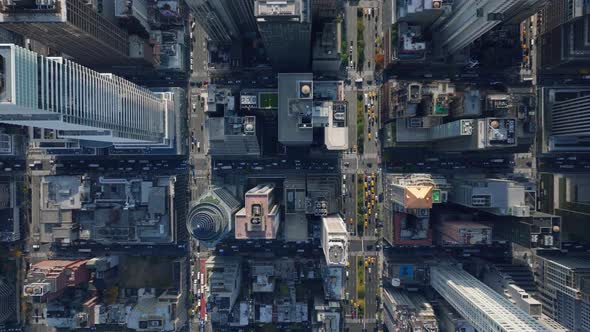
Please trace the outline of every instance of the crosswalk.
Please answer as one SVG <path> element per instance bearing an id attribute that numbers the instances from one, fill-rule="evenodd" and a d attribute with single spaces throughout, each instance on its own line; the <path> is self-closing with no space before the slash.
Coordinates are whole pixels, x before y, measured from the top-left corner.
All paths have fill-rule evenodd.
<path id="1" fill-rule="evenodd" d="M 375 241 L 379 239 L 375 236 L 364 236 L 363 235 L 362 240 L 367 241 Z M 350 241 L 361 241 L 361 237 L 357 236 L 351 236 L 350 239 Z"/>
<path id="2" fill-rule="evenodd" d="M 362 155 L 362 159 L 366 160 L 369 159 L 378 159 L 379 157 L 380 156 L 376 153 L 365 153 Z"/>
<path id="3" fill-rule="evenodd" d="M 349 256 L 376 256 L 381 252 L 376 251 L 349 251 Z"/>
<path id="4" fill-rule="evenodd" d="M 377 322 L 378 321 L 374 318 L 366 318 L 362 319 L 354 318 L 345 318 L 345 322 L 351 324 L 360 324 L 364 322 L 364 323 L 369 324 L 373 324 Z"/>

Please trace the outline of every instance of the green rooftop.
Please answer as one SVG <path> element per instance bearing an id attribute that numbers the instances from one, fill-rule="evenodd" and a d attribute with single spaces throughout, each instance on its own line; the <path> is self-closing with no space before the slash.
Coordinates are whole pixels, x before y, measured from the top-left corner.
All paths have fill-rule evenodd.
<path id="1" fill-rule="evenodd" d="M 259 108 L 266 109 L 277 109 L 278 107 L 278 93 L 274 92 L 266 92 L 264 93 L 260 93 L 259 96 Z"/>

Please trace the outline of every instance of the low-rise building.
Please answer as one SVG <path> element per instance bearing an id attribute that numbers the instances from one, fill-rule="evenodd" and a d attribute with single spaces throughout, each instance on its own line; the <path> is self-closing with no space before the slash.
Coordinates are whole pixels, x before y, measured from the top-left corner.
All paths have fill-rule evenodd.
<path id="1" fill-rule="evenodd" d="M 486 245 L 492 243 L 492 227 L 471 221 L 454 221 L 446 220 L 438 223 L 436 228 L 438 239 L 438 243 L 444 246 L 454 246 L 477 245 Z"/>
<path id="2" fill-rule="evenodd" d="M 246 114 L 249 114 L 246 112 L 276 112 L 278 108 L 278 91 L 275 89 L 245 89 L 240 92 L 240 110 Z"/>
<path id="3" fill-rule="evenodd" d="M 175 197 L 174 184 L 177 178 L 170 176 L 157 176 L 147 179 L 137 177 L 125 178 L 117 178 L 86 176 L 46 176 L 41 178 L 39 198 L 38 214 L 40 229 L 40 239 L 42 243 L 57 242 L 71 244 L 78 240 L 90 240 L 105 244 L 116 243 L 136 244 L 141 243 L 172 243 L 176 241 Z"/>
<path id="4" fill-rule="evenodd" d="M 312 331 L 316 332 L 339 332 L 341 324 L 341 316 L 339 312 L 329 311 L 318 311 L 316 314 L 316 320 L 320 326 Z"/>
<path id="5" fill-rule="evenodd" d="M 338 213 L 340 209 L 341 195 L 339 194 L 340 186 L 340 178 L 336 176 L 326 176 L 310 175 L 306 177 L 306 186 L 305 211 L 306 214 L 318 217 L 324 217 L 330 214 Z"/>
<path id="6" fill-rule="evenodd" d="M 251 275 L 252 281 L 252 291 L 258 293 L 264 293 L 273 292 L 275 288 L 275 283 L 276 279 L 274 266 L 273 262 L 263 262 L 255 261 L 250 264 Z"/>
<path id="7" fill-rule="evenodd" d="M 222 115 L 227 111 L 236 111 L 235 97 L 230 89 L 218 87 L 218 86 L 214 84 L 210 84 L 207 89 L 205 113 L 211 114 Z"/>
<path id="8" fill-rule="evenodd" d="M 52 300 L 61 296 L 67 287 L 75 287 L 87 282 L 90 278 L 90 274 L 86 264 L 88 260 L 77 260 L 73 261 L 63 260 L 47 260 L 32 265 L 28 272 L 24 282 L 23 291 L 24 296 L 38 299 L 42 301 Z"/>
<path id="9" fill-rule="evenodd" d="M 228 322 L 229 316 L 240 292 L 242 280 L 242 263 L 240 257 L 229 257 L 213 256 L 208 258 L 205 263 L 206 271 L 204 279 L 206 308 L 212 322 L 222 324 Z"/>
<path id="10" fill-rule="evenodd" d="M 159 295 L 152 289 L 140 289 L 138 293 L 137 303 L 133 306 L 127 315 L 126 327 L 138 331 L 176 331 L 184 326 L 186 319 L 181 313 L 185 310 L 176 308 L 186 305 L 181 301 L 185 299 L 181 292 L 174 290 L 167 290 Z"/>
<path id="11" fill-rule="evenodd" d="M 419 25 L 409 24 L 406 22 L 400 22 L 398 25 L 398 35 L 396 36 L 398 43 L 394 49 L 396 51 L 393 56 L 395 61 L 406 62 L 420 62 L 425 61 L 427 49 L 427 44 L 422 32 L 422 27 Z"/>

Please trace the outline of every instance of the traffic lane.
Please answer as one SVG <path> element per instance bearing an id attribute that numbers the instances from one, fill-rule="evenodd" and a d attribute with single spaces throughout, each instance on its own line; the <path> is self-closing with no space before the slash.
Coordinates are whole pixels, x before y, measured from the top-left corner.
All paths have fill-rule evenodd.
<path id="1" fill-rule="evenodd" d="M 224 87 L 230 88 L 236 91 L 243 89 L 270 88 L 276 87 L 278 83 L 278 74 L 268 69 L 257 69 L 255 70 L 244 70 L 232 72 L 212 74 L 209 79 L 209 83 Z"/>
<path id="2" fill-rule="evenodd" d="M 0 172 L 1 170 L 3 175 L 10 175 L 19 174 L 25 171 L 26 171 L 26 165 L 27 167 L 26 160 L 24 159 L 4 159 L 4 158 L 0 160 Z"/>
<path id="3" fill-rule="evenodd" d="M 356 234 L 356 223 L 357 219 L 356 210 L 357 206 L 356 203 L 356 199 L 357 199 L 355 182 L 356 176 L 353 174 L 348 174 L 346 182 L 346 188 L 347 190 L 345 203 L 346 213 L 346 222 L 348 225 L 349 232 Z"/>
<path id="4" fill-rule="evenodd" d="M 197 93 L 191 94 L 190 99 L 190 103 L 188 106 L 188 111 L 190 115 L 189 121 L 190 127 L 190 135 L 191 141 L 194 137 L 199 141 L 204 142 L 204 122 L 205 118 L 204 113 L 204 106 L 205 100 L 200 95 L 205 91 L 202 89 L 196 89 Z M 190 147 L 193 149 L 195 147 Z"/>
<path id="5" fill-rule="evenodd" d="M 357 90 L 349 90 L 345 92 L 345 98 L 349 106 L 354 104 L 354 107 L 348 107 L 348 117 L 347 115 L 348 120 L 349 142 L 349 151 L 352 152 L 353 148 L 357 143 L 357 131 L 356 133 L 357 128 L 356 124 L 357 118 L 357 112 L 356 108 L 357 102 Z"/>
<path id="6" fill-rule="evenodd" d="M 59 252 L 60 256 L 70 255 L 71 257 L 84 256 L 93 257 L 97 255 L 114 254 L 124 254 L 132 256 L 165 256 L 176 257 L 185 255 L 188 253 L 188 249 L 185 244 L 128 244 L 130 245 L 114 243 L 110 244 L 98 243 L 85 243 L 80 244 L 73 244 L 66 246 L 56 244 L 52 244 L 51 250 L 54 252 Z"/>
<path id="7" fill-rule="evenodd" d="M 363 251 L 363 247 L 362 245 L 363 241 L 359 240 L 351 240 L 349 243 L 349 252 L 358 252 Z"/>
<path id="8" fill-rule="evenodd" d="M 373 92 L 379 93 L 377 90 L 367 89 L 363 94 L 367 94 L 368 98 L 363 101 L 368 104 L 366 108 L 363 112 L 365 126 L 364 124 L 364 133 L 365 137 L 364 142 L 364 147 L 363 154 L 370 157 L 372 166 L 377 153 L 377 145 L 376 134 L 378 129 L 377 124 L 377 117 L 379 112 L 377 103 L 378 99 L 378 96 L 372 97 L 368 96 Z M 373 112 L 375 113 L 375 117 L 370 117 Z M 374 102 L 371 105 L 371 100 Z"/>
<path id="9" fill-rule="evenodd" d="M 367 272 L 366 292 L 365 307 L 366 313 L 365 318 L 370 318 L 368 319 L 376 318 L 375 315 L 377 311 L 377 305 L 376 298 L 378 293 L 379 287 L 378 288 L 379 283 L 378 270 L 376 263 L 368 267 L 366 272 Z"/>
<path id="10" fill-rule="evenodd" d="M 241 240 L 233 240 L 229 239 L 215 246 L 214 252 L 219 256 L 246 255 L 253 253 L 261 253 L 259 252 L 271 253 L 276 257 L 290 257 L 296 255 L 306 257 L 318 257 L 316 255 L 321 255 L 321 243 L 317 240 L 312 240 L 296 242 L 286 242 L 275 240 L 249 240 L 245 241 Z"/>
<path id="11" fill-rule="evenodd" d="M 195 88 L 191 90 L 190 102 L 188 106 L 188 111 L 190 115 L 189 120 L 189 142 L 190 176 L 190 191 L 192 199 L 197 199 L 207 188 L 210 176 L 209 170 L 211 169 L 210 162 L 206 155 L 207 147 L 207 142 L 204 130 L 204 122 L 205 118 L 204 109 L 204 101 L 200 95 L 205 90 L 201 88 Z"/>
<path id="12" fill-rule="evenodd" d="M 378 283 L 379 283 L 377 271 L 378 272 L 376 263 L 370 263 L 365 269 L 365 296 L 364 319 L 375 319 L 378 306 L 377 305 L 376 298 L 379 290 Z M 376 259 L 377 258 L 373 256 L 369 256 L 372 257 Z"/>
<path id="13" fill-rule="evenodd" d="M 375 28 L 376 23 L 375 18 L 375 10 L 372 10 L 373 15 L 368 15 L 364 16 L 364 22 L 365 30 L 364 28 L 365 52 L 365 57 L 364 70 L 372 72 L 374 68 L 374 49 L 376 26 Z"/>
<path id="14" fill-rule="evenodd" d="M 71 160 L 57 160 L 53 166 L 55 174 L 70 174 L 99 173 L 107 176 L 111 172 L 114 174 L 119 174 L 152 175 L 156 172 L 162 175 L 172 175 L 187 171 L 188 161 L 183 159 L 171 160 L 162 160 L 159 158 L 150 160 L 143 156 L 141 160 L 133 159 L 126 160 L 106 158 L 103 155 L 102 159 L 82 159 L 75 162 Z"/>
<path id="15" fill-rule="evenodd" d="M 206 39 L 207 37 L 205 32 L 199 24 L 195 24 L 193 31 L 193 39 L 191 43 L 191 51 L 193 62 L 193 68 L 191 74 L 191 80 L 200 80 L 207 79 L 208 76 L 207 51 Z"/>
<path id="16" fill-rule="evenodd" d="M 349 267 L 347 268 L 348 272 L 348 276 L 346 282 L 346 291 L 349 295 L 349 300 L 347 304 L 347 314 L 352 315 L 352 311 L 353 309 L 350 300 L 357 298 L 356 293 L 357 295 L 356 285 L 357 281 L 356 277 L 357 273 L 356 267 L 357 268 L 356 260 L 354 256 L 349 256 Z"/>
<path id="17" fill-rule="evenodd" d="M 357 34 L 357 7 L 353 5 L 348 1 L 345 6 L 346 20 L 346 34 L 348 42 L 349 50 L 351 45 L 353 46 L 352 51 L 353 57 L 349 59 L 349 63 L 351 59 L 355 63 L 357 63 L 357 52 L 356 48 Z"/>
<path id="18" fill-rule="evenodd" d="M 380 10 L 380 15 L 381 31 L 385 31 L 390 28 L 390 24 L 392 23 L 392 14 L 396 12 L 395 11 L 396 1 L 394 0 L 386 0 L 379 6 Z"/>
<path id="19" fill-rule="evenodd" d="M 365 209 L 365 213 L 367 216 L 367 224 L 364 230 L 364 236 L 375 236 L 376 215 L 378 211 L 378 185 L 379 185 L 377 176 L 378 172 L 371 171 L 366 169 L 362 174 L 363 178 L 363 205 Z M 364 182 L 367 180 L 367 176 L 371 176 L 375 175 L 375 178 L 376 179 Z M 365 188 L 365 183 L 367 185 Z"/>

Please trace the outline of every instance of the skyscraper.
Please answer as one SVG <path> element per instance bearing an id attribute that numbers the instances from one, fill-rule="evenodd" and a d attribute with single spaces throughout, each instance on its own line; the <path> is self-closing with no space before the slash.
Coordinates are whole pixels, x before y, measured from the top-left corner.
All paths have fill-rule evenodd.
<path id="1" fill-rule="evenodd" d="M 312 0 L 312 12 L 313 20 L 319 20 L 326 19 L 335 18 L 337 13 L 337 0 Z"/>
<path id="2" fill-rule="evenodd" d="M 274 189 L 274 184 L 261 184 L 247 191 L 245 195 L 245 207 L 238 211 L 235 216 L 235 235 L 236 239 L 276 239 L 280 221 L 280 210 L 279 206 L 275 200 Z"/>
<path id="3" fill-rule="evenodd" d="M 589 150 L 590 133 L 590 86 L 563 86 L 559 87 L 545 87 L 541 88 L 541 111 L 540 124 L 542 128 L 542 140 L 540 145 L 543 152 L 558 152 L 562 151 L 575 152 L 583 152 Z"/>
<path id="4" fill-rule="evenodd" d="M 538 50 L 539 62 L 542 69 L 550 69 L 557 68 L 564 65 L 585 65 L 590 59 L 590 47 L 587 42 L 588 30 L 587 28 L 590 23 L 590 3 L 584 1 L 572 0 L 556 0 L 551 2 L 539 12 L 538 17 L 540 22 L 539 27 Z"/>
<path id="5" fill-rule="evenodd" d="M 348 232 L 344 221 L 339 215 L 332 215 L 327 217 L 322 217 L 322 225 L 321 242 L 327 266 L 345 266 L 348 261 Z"/>
<path id="6" fill-rule="evenodd" d="M 114 75 L 98 73 L 69 60 L 58 57 L 44 57 L 28 50 L 12 44 L 0 44 L 0 123 L 34 127 L 56 130 L 59 138 L 64 138 L 120 144 L 159 144 L 173 135 L 174 114 L 163 97 Z"/>
<path id="7" fill-rule="evenodd" d="M 241 204 L 226 189 L 219 187 L 212 187 L 197 200 L 188 214 L 187 225 L 189 233 L 207 247 L 213 247 L 231 231 L 234 223 L 234 215 Z"/>
<path id="8" fill-rule="evenodd" d="M 15 298 L 14 293 L 14 288 L 7 282 L 4 279 L 0 279 L 0 323 L 2 323 L 9 319 L 14 313 L 16 308 Z"/>
<path id="9" fill-rule="evenodd" d="M 237 18 L 230 10 L 230 1 L 222 0 L 188 0 L 187 3 L 192 10 L 197 23 L 206 31 L 210 39 L 215 42 L 225 44 L 231 43 L 232 39 L 236 38 L 240 35 L 240 31 L 235 19 Z M 247 16 L 253 14 L 246 12 L 240 14 Z M 242 2 L 239 0 L 235 2 Z"/>
<path id="10" fill-rule="evenodd" d="M 256 33 L 258 29 L 256 23 L 254 15 L 254 6 L 255 0 L 230 0 L 229 3 L 232 14 L 242 33 Z"/>
<path id="11" fill-rule="evenodd" d="M 488 179 L 458 179 L 454 182 L 449 201 L 466 207 L 479 209 L 499 216 L 508 215 L 519 217 L 529 217 L 531 208 L 526 203 L 526 190 L 524 185 L 517 182 L 503 179 Z"/>
<path id="12" fill-rule="evenodd" d="M 450 304 L 479 331 L 513 331 L 548 332 L 551 330 L 530 315 L 517 307 L 514 303 L 498 293 L 459 267 L 441 264 L 430 268 L 430 282 L 432 287 Z"/>
<path id="13" fill-rule="evenodd" d="M 391 245 L 428 245 L 432 243 L 432 230 L 430 224 L 430 210 L 432 207 L 432 193 L 434 189 L 434 182 L 429 174 L 414 174 L 410 175 L 388 174 L 386 180 L 384 195 L 384 217 L 387 221 L 385 224 L 384 237 Z"/>
<path id="14" fill-rule="evenodd" d="M 134 59 L 130 59 L 130 45 L 127 32 L 101 15 L 91 6 L 80 0 L 20 1 L 1 0 L 0 5 L 0 26 L 7 29 L 39 41 L 50 47 L 73 57 L 79 62 L 87 66 L 106 65 L 115 63 L 121 64 Z M 143 60 L 149 62 L 152 54 L 145 54 L 141 45 Z"/>
<path id="15" fill-rule="evenodd" d="M 474 3 L 470 0 L 458 0 L 453 3 L 452 14 L 444 18 L 442 22 L 437 22 L 435 30 L 438 31 L 434 37 L 436 41 L 437 39 L 443 55 L 451 55 L 461 50 L 490 30 L 495 26 L 503 22 L 511 22 L 518 23 L 528 16 L 532 15 L 547 0 L 484 0 Z"/>
<path id="16" fill-rule="evenodd" d="M 540 294 L 539 298 L 543 304 L 543 313 L 566 327 L 572 331 L 590 331 L 590 291 L 586 285 L 590 277 L 590 259 L 586 256 L 535 256 L 534 266 L 535 280 L 539 288 Z"/>
<path id="17" fill-rule="evenodd" d="M 309 0 L 257 0 L 255 4 L 255 15 L 259 31 L 268 55 L 275 70 L 288 72 L 298 71 L 300 72 L 309 68 L 311 56 L 311 8 Z"/>

